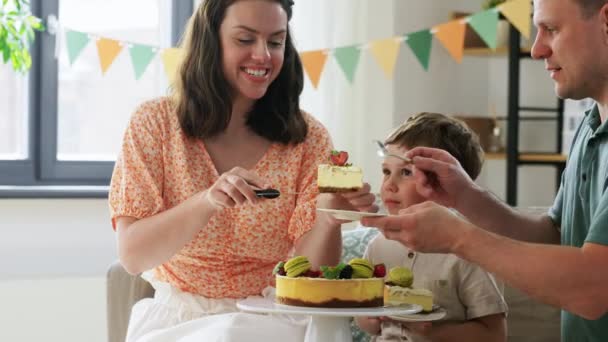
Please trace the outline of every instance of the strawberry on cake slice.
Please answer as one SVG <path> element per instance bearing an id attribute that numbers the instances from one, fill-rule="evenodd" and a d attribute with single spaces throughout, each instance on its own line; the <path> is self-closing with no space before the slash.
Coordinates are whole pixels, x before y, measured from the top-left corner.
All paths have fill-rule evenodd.
<path id="1" fill-rule="evenodd" d="M 328 164 L 322 164 L 318 166 L 318 177 L 317 181 L 319 192 L 346 192 L 359 190 L 363 185 L 362 177 L 363 177 L 361 168 L 353 166 L 347 162 L 348 158 L 348 153 L 344 151 L 339 151 L 333 150 L 328 159 L 330 163 Z"/>

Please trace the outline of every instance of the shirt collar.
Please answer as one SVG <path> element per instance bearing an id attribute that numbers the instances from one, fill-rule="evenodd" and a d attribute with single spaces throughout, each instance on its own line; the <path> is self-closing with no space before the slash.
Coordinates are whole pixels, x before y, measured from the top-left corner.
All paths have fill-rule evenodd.
<path id="1" fill-rule="evenodd" d="M 596 136 L 601 135 L 608 134 L 608 120 L 602 123 L 599 111 L 598 105 L 596 103 L 593 107 L 585 112 L 587 123 Z"/>

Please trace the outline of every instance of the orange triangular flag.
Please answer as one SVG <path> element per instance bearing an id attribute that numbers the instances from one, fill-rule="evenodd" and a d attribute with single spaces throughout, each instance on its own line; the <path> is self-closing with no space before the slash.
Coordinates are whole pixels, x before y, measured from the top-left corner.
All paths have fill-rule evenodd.
<path id="1" fill-rule="evenodd" d="M 104 38 L 100 38 L 96 42 L 98 53 L 102 74 L 106 74 L 105 73 L 116 58 L 122 49 L 120 42 L 115 40 Z"/>
<path id="2" fill-rule="evenodd" d="M 437 26 L 432 29 L 436 37 L 448 51 L 452 57 L 454 59 L 459 63 L 461 62 L 463 55 L 465 31 L 466 26 L 462 19 L 458 19 Z"/>
<path id="3" fill-rule="evenodd" d="M 180 64 L 183 57 L 183 53 L 181 49 L 177 48 L 168 48 L 163 50 L 161 54 L 161 58 L 163 63 L 165 74 L 169 83 L 172 84 L 174 80 L 177 75 L 177 69 L 179 64 Z"/>
<path id="4" fill-rule="evenodd" d="M 312 51 L 302 52 L 300 55 L 304 68 L 315 89 L 316 87 L 317 89 L 320 78 L 322 72 L 328 56 L 327 52 L 323 50 Z"/>
<path id="5" fill-rule="evenodd" d="M 400 39 L 396 37 L 373 41 L 369 44 L 371 44 L 371 51 L 373 55 L 389 79 L 392 78 L 393 73 L 395 66 L 401 43 Z"/>
<path id="6" fill-rule="evenodd" d="M 522 35 L 528 39 L 530 38 L 531 24 L 531 16 L 532 6 L 530 0 L 513 0 L 505 2 L 505 3 L 496 7 L 500 10 L 500 11 L 518 30 Z"/>

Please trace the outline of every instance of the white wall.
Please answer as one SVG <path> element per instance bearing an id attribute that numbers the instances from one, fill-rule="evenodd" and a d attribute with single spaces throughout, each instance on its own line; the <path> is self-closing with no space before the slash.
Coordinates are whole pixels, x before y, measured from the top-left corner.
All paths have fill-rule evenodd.
<path id="1" fill-rule="evenodd" d="M 0 231 L 2 235 L 0 242 L 0 280 L 41 278 L 75 276 L 84 277 L 102 276 L 112 261 L 117 258 L 113 231 L 110 223 L 106 199 L 6 199 L 0 201 Z"/>

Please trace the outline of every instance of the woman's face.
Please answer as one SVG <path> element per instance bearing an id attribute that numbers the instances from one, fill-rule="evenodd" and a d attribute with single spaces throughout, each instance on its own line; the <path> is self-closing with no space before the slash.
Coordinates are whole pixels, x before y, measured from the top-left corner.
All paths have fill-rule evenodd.
<path id="1" fill-rule="evenodd" d="M 269 86 L 279 74 L 283 64 L 288 21 L 286 13 L 278 2 L 267 0 L 241 0 L 235 2 L 227 8 L 224 19 L 220 27 L 220 38 L 222 53 L 222 66 L 224 74 L 233 91 L 234 101 L 254 101 L 264 96 Z"/>

